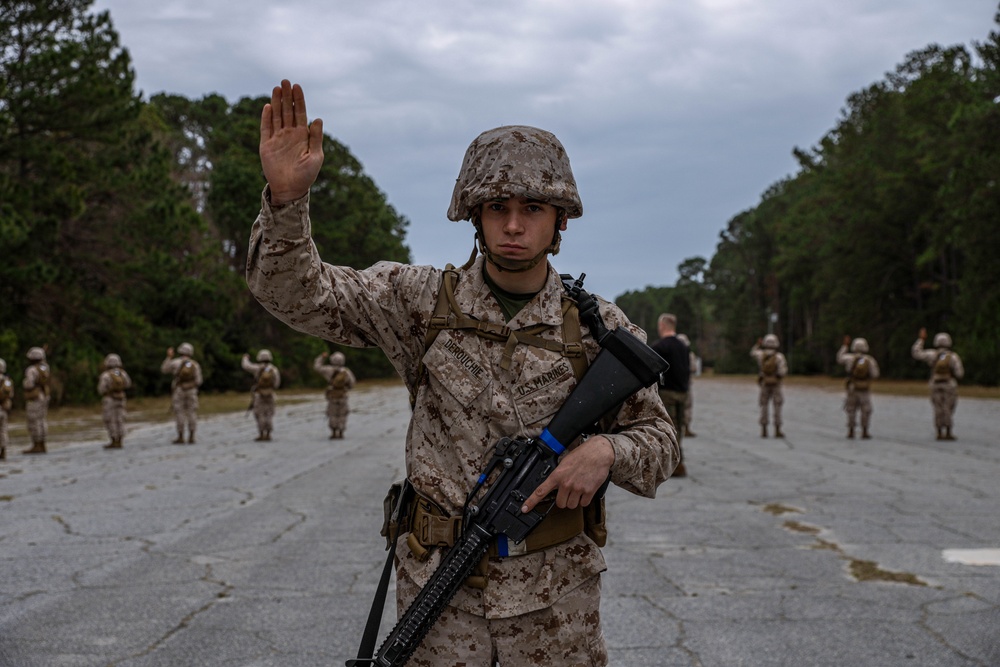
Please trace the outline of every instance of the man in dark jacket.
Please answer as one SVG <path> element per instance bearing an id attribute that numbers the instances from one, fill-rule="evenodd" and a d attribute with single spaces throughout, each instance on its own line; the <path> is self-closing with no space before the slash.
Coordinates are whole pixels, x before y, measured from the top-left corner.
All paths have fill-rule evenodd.
<path id="1" fill-rule="evenodd" d="M 689 347 L 676 335 L 676 315 L 665 313 L 658 317 L 658 331 L 661 338 L 651 347 L 670 364 L 668 369 L 661 375 L 659 385 L 659 395 L 676 429 L 678 445 L 680 452 L 680 462 L 672 476 L 686 476 L 681 443 L 686 426 L 684 422 L 685 406 L 689 389 L 690 376 Z"/>

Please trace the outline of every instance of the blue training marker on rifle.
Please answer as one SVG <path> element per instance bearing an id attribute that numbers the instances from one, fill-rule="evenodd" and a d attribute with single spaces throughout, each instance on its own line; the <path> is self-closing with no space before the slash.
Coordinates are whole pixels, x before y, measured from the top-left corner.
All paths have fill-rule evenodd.
<path id="1" fill-rule="evenodd" d="M 539 436 L 539 440 L 543 442 L 558 455 L 564 452 L 566 448 L 545 428 Z"/>

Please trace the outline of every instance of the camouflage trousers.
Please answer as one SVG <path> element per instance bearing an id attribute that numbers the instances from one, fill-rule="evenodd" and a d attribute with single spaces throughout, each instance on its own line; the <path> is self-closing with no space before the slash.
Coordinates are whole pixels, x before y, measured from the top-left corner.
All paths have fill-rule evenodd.
<path id="1" fill-rule="evenodd" d="M 420 667 L 435 667 L 458 665 L 470 667 L 603 667 L 607 665 L 607 651 L 600 620 L 601 579 L 598 574 L 558 600 L 553 606 L 509 618 L 489 619 L 464 612 L 452 606 L 446 608 L 416 651 L 408 664 Z M 407 578 L 403 577 L 397 583 L 397 608 L 400 615 L 420 589 Z"/>
<path id="2" fill-rule="evenodd" d="M 7 409 L 0 408 L 0 450 L 6 450 L 9 445 L 9 417 Z"/>
<path id="3" fill-rule="evenodd" d="M 844 406 L 844 409 L 847 414 L 847 426 L 852 432 L 855 428 L 857 417 L 857 413 L 860 412 L 860 422 L 862 429 L 867 430 L 870 424 L 870 417 L 873 411 L 870 390 L 864 390 L 850 389 L 847 394 Z"/>
<path id="4" fill-rule="evenodd" d="M 663 389 L 659 389 L 659 396 L 676 430 L 678 446 L 680 446 L 685 428 L 687 424 L 686 417 L 686 408 L 687 398 L 691 392 L 680 392 Z"/>
<path id="5" fill-rule="evenodd" d="M 684 429 L 690 429 L 693 422 L 693 387 L 689 387 L 689 391 L 686 394 L 684 409 Z"/>
<path id="6" fill-rule="evenodd" d="M 783 395 L 782 388 L 780 383 L 771 385 L 761 383 L 760 388 L 759 401 L 760 411 L 760 418 L 759 422 L 761 426 L 767 426 L 769 422 L 769 404 L 773 404 L 773 422 L 776 427 L 780 428 L 782 424 L 782 415 Z"/>
<path id="7" fill-rule="evenodd" d="M 255 393 L 253 400 L 253 412 L 259 432 L 271 432 L 273 428 L 273 420 L 275 412 L 275 404 L 276 402 L 274 393 L 267 394 Z"/>
<path id="8" fill-rule="evenodd" d="M 44 442 L 47 437 L 47 412 L 49 401 L 48 397 L 44 395 L 36 399 L 27 401 L 25 407 L 27 422 L 27 429 L 32 443 Z"/>
<path id="9" fill-rule="evenodd" d="M 345 430 L 347 419 L 349 412 L 347 396 L 340 398 L 328 398 L 326 413 L 328 420 L 328 425 L 331 430 Z"/>
<path id="10" fill-rule="evenodd" d="M 197 423 L 197 411 L 199 406 L 197 389 L 182 389 L 178 387 L 174 389 L 172 396 L 172 408 L 174 413 L 177 431 L 179 435 L 183 434 L 186 427 L 190 434 L 195 434 Z"/>
<path id="11" fill-rule="evenodd" d="M 123 438 L 125 434 L 126 410 L 126 399 L 122 398 L 114 398 L 110 396 L 104 396 L 102 399 L 102 414 L 103 420 L 110 438 L 113 440 L 118 440 Z"/>
<path id="12" fill-rule="evenodd" d="M 931 400 L 934 410 L 935 427 L 939 429 L 946 428 L 951 428 L 953 423 L 953 416 L 957 403 L 958 394 L 957 387 L 951 385 L 947 383 L 936 383 L 931 386 Z"/>

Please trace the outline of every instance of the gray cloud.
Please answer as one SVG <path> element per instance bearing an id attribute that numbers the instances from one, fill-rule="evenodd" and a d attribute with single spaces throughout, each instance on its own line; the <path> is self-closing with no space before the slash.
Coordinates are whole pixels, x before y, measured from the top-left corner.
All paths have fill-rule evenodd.
<path id="1" fill-rule="evenodd" d="M 147 95 L 164 91 L 195 97 L 217 92 L 232 100 L 265 94 L 284 77 L 304 85 L 310 115 L 323 117 L 327 131 L 349 146 L 399 211 L 412 221 L 408 240 L 418 264 L 462 263 L 472 247 L 470 230 L 446 221 L 444 214 L 465 146 L 482 130 L 503 124 L 526 123 L 554 131 L 568 149 L 585 203 L 585 217 L 572 223 L 556 265 L 562 272 L 587 272 L 590 288 L 610 298 L 626 290 L 674 283 L 677 264 L 689 256 L 712 256 L 720 231 L 732 216 L 756 203 L 766 187 L 796 171 L 790 150 L 814 145 L 835 123 L 848 95 L 879 80 L 910 52 L 932 43 L 951 44 L 983 40 L 995 26 L 996 0 L 702 0 L 682 3 L 651 0 L 515 0 L 511 2 L 368 0 L 267 3 L 260 0 L 164 0 L 152 6 L 127 0 L 98 0 L 95 9 L 107 9 L 133 58 L 140 86 Z"/>

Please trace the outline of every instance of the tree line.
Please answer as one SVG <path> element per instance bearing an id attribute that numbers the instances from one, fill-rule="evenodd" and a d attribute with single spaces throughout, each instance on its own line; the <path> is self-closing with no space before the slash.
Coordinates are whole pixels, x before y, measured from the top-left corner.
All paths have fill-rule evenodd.
<path id="1" fill-rule="evenodd" d="M 328 344 L 294 332 L 266 313 L 249 294 L 243 276 L 248 236 L 264 184 L 257 154 L 260 110 L 268 98 L 246 98 L 232 104 L 216 94 L 195 101 L 164 93 L 144 102 L 134 89 L 135 75 L 127 49 L 121 45 L 108 12 L 93 13 L 90 0 L 61 0 L 43 3 L 5 0 L 0 5 L 0 258 L 0 356 L 7 361 L 10 376 L 21 378 L 30 346 L 46 346 L 52 370 L 53 402 L 87 403 L 96 399 L 96 382 L 106 353 L 121 355 L 139 396 L 164 392 L 170 381 L 158 371 L 167 348 L 188 341 L 194 345 L 209 390 L 246 390 L 250 384 L 239 363 L 242 354 L 270 348 L 288 384 L 323 384 L 310 363 Z M 347 147 L 325 136 L 326 163 L 312 195 L 315 240 L 328 262 L 366 267 L 377 259 L 408 261 L 411 254 L 404 242 L 407 219 L 395 211 Z M 343 350 L 359 376 L 385 375 L 392 370 L 379 351 Z"/>
<path id="2" fill-rule="evenodd" d="M 1000 116 L 1000 12 L 986 40 L 971 47 L 932 45 L 909 54 L 885 79 L 849 96 L 835 127 L 809 149 L 794 149 L 799 171 L 769 187 L 756 206 L 733 217 L 723 229 L 712 259 L 692 258 L 681 264 L 678 285 L 625 293 L 616 301 L 655 338 L 655 313 L 674 310 L 698 351 L 719 372 L 750 372 L 755 368 L 747 353 L 755 340 L 770 330 L 779 335 L 793 373 L 837 373 L 834 354 L 844 335 L 865 337 L 887 377 L 923 377 L 927 370 L 911 359 L 909 350 L 920 328 L 949 332 L 965 363 L 967 381 L 993 386 L 1000 380 Z"/>
<path id="3" fill-rule="evenodd" d="M 61 0 L 45 3 L 5 0 L 0 2 L 0 332 L 0 353 L 13 377 L 21 377 L 29 346 L 46 346 L 53 371 L 54 402 L 91 403 L 104 355 L 120 354 L 140 396 L 165 392 L 170 381 L 158 372 L 167 347 L 192 342 L 210 390 L 247 390 L 250 381 L 238 365 L 241 354 L 269 348 L 288 386 L 322 384 L 309 366 L 328 344 L 293 331 L 267 314 L 248 293 L 243 276 L 248 236 L 264 184 L 257 153 L 259 115 L 266 96 L 229 102 L 215 93 L 196 100 L 161 92 L 144 101 L 135 90 L 131 60 L 106 12 L 93 13 L 91 0 Z M 800 170 L 768 188 L 758 205 L 733 217 L 721 232 L 714 256 L 684 260 L 676 285 L 626 292 L 616 302 L 655 339 L 657 314 L 673 311 L 705 361 L 719 372 L 750 372 L 749 347 L 770 328 L 778 333 L 794 373 L 836 373 L 833 353 L 844 334 L 866 337 L 886 376 L 915 377 L 925 373 L 908 355 L 919 328 L 950 331 L 972 382 L 996 385 L 1000 379 L 1000 238 L 995 232 L 1000 210 L 1000 37 L 995 30 L 972 48 L 930 46 L 912 53 L 886 79 L 850 96 L 834 128 L 811 149 L 794 149 Z M 314 239 L 326 261 L 361 268 L 380 260 L 410 261 L 405 217 L 396 211 L 345 145 L 326 135 L 324 168 L 311 194 Z M 393 372 L 380 351 L 343 349 L 358 377 L 388 376 Z"/>

